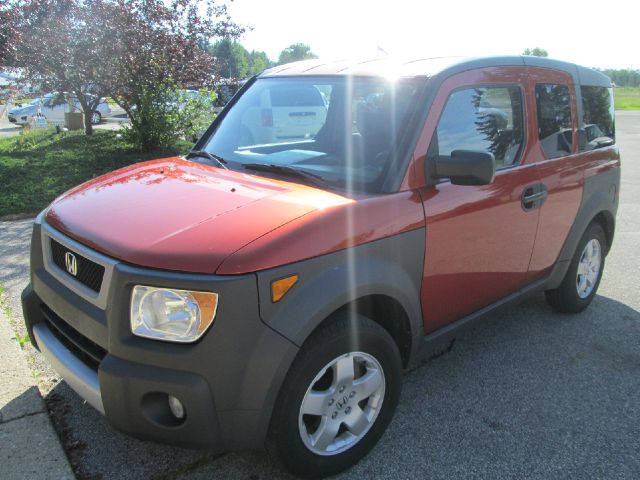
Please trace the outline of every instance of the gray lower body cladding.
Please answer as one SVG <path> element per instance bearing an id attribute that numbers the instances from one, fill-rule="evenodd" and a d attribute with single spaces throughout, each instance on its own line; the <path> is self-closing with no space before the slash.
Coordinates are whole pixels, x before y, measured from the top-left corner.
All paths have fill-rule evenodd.
<path id="1" fill-rule="evenodd" d="M 578 243 L 591 222 L 599 215 L 604 215 L 607 223 L 604 227 L 608 238 L 607 253 L 611 246 L 615 229 L 615 219 L 618 206 L 621 168 L 613 168 L 604 172 L 586 178 L 584 183 L 582 199 L 572 227 L 544 288 L 549 289 L 557 288 L 562 281 L 568 269 Z"/>
<path id="2" fill-rule="evenodd" d="M 265 323 L 300 347 L 303 343 L 318 326 L 334 312 L 356 300 L 374 296 L 392 299 L 403 311 L 411 341 L 410 351 L 407 360 L 414 356 L 420 346 L 424 331 L 420 299 L 420 293 L 423 275 L 426 235 L 423 227 L 325 255 L 257 273 L 260 299 L 260 314 Z M 300 279 L 281 301 L 274 303 L 270 299 L 271 281 L 295 274 Z"/>

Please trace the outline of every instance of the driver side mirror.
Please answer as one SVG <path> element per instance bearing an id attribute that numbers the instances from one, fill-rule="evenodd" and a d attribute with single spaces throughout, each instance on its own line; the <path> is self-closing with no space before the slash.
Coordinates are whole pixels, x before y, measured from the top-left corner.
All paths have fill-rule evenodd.
<path id="1" fill-rule="evenodd" d="M 450 179 L 451 183 L 455 185 L 486 185 L 491 183 L 496 175 L 495 159 L 493 154 L 483 151 L 461 150 L 453 150 L 450 156 L 436 156 L 433 160 L 433 167 L 431 176 L 439 179 L 446 178 Z"/>

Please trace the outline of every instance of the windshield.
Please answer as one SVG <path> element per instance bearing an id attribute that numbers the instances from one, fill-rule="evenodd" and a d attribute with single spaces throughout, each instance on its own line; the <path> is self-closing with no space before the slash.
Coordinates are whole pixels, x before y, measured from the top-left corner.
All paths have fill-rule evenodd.
<path id="1" fill-rule="evenodd" d="M 47 94 L 39 99 L 35 99 L 41 101 L 43 106 L 53 106 L 53 102 L 55 99 L 55 95 L 53 94 Z"/>
<path id="2" fill-rule="evenodd" d="M 43 106 L 52 108 L 59 105 L 66 103 L 66 101 L 64 95 L 58 94 L 48 94 L 43 97 Z"/>
<path id="3" fill-rule="evenodd" d="M 385 174 L 394 161 L 397 148 L 418 103 L 418 94 L 425 80 L 415 78 L 392 81 L 380 78 L 345 77 L 299 77 L 258 79 L 242 96 L 225 116 L 203 149 L 226 160 L 232 169 L 266 172 L 272 176 L 282 175 L 290 179 L 291 168 L 312 175 L 328 186 L 372 192 L 378 191 Z M 258 164 L 271 166 L 268 170 L 255 168 Z"/>

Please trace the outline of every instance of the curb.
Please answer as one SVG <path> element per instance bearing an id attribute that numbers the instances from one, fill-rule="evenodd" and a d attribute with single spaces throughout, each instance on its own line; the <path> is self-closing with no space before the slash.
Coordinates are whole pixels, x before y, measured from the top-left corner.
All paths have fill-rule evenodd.
<path id="1" fill-rule="evenodd" d="M 127 117 L 107 117 L 102 120 L 106 123 L 118 123 L 123 124 L 130 123 L 130 119 Z"/>
<path id="2" fill-rule="evenodd" d="M 0 216 L 0 222 L 11 221 L 15 221 L 27 219 L 33 219 L 37 216 L 38 212 L 33 212 L 35 213 L 29 213 L 11 214 Z"/>
<path id="3" fill-rule="evenodd" d="M 27 363 L 25 357 L 14 338 L 14 333 L 4 312 L 0 309 L 0 462 L 3 480 L 19 480 L 32 478 L 58 480 L 74 480 L 75 476 L 50 420 L 45 404 Z"/>

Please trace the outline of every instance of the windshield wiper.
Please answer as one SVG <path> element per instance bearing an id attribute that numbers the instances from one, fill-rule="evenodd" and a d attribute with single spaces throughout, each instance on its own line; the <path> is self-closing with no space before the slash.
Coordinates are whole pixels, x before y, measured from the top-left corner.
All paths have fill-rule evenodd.
<path id="1" fill-rule="evenodd" d="M 186 156 L 187 159 L 192 156 L 196 157 L 200 157 L 207 158 L 214 161 L 222 168 L 228 170 L 228 167 L 225 165 L 229 162 L 223 158 L 219 156 L 203 150 L 191 150 Z"/>
<path id="2" fill-rule="evenodd" d="M 280 174 L 291 177 L 301 179 L 316 186 L 326 188 L 327 186 L 327 181 L 322 176 L 284 165 L 253 163 L 243 164 L 244 168 L 254 170 Z"/>

